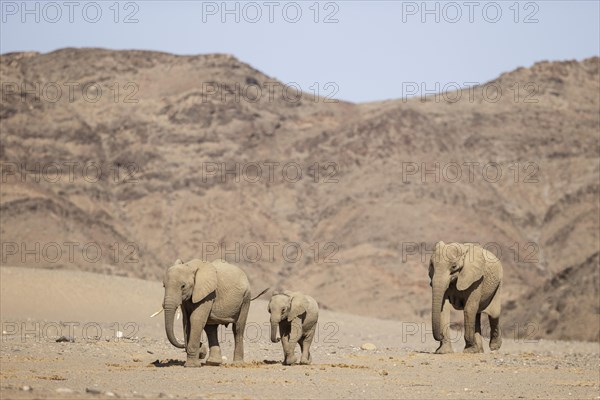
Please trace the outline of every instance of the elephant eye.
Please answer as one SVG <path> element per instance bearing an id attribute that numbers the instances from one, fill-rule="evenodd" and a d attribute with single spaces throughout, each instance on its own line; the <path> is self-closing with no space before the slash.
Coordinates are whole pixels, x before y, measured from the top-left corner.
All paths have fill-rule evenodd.
<path id="1" fill-rule="evenodd" d="M 181 287 L 183 290 L 185 288 L 185 284 L 182 284 Z"/>

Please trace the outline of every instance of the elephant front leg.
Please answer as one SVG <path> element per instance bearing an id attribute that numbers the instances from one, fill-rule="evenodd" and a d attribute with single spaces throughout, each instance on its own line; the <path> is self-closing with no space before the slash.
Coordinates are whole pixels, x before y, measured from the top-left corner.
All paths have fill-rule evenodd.
<path id="1" fill-rule="evenodd" d="M 281 342 L 282 344 L 284 354 L 284 358 L 283 365 L 290 365 L 294 364 L 297 360 L 294 353 L 296 342 L 292 342 L 291 337 L 291 327 L 289 322 L 281 322 L 280 325 Z"/>
<path id="2" fill-rule="evenodd" d="M 450 340 L 450 304 L 448 300 L 445 300 L 442 309 L 440 316 L 440 321 L 442 333 L 442 340 L 439 346 L 434 353 L 438 354 L 442 354 L 453 353 L 453 349 Z"/>
<path id="3" fill-rule="evenodd" d="M 316 327 L 314 327 L 300 340 L 300 344 L 302 353 L 300 363 L 306 365 L 311 364 L 312 360 L 310 349 L 314 336 Z"/>
<path id="4" fill-rule="evenodd" d="M 283 365 L 291 365 L 295 363 L 296 362 L 296 358 L 294 354 L 294 347 L 290 343 L 289 335 L 285 335 L 281 337 L 281 341 L 283 349 L 284 355 Z"/>
<path id="5" fill-rule="evenodd" d="M 483 344 L 481 332 L 481 313 L 478 312 L 476 315 L 475 326 L 475 339 L 476 347 L 482 350 L 480 351 L 483 352 Z"/>
<path id="6" fill-rule="evenodd" d="M 199 351 L 199 359 L 203 359 L 207 356 L 208 352 L 208 348 L 206 344 L 202 342 Z"/>
<path id="7" fill-rule="evenodd" d="M 201 349 L 201 335 L 209 315 L 212 304 L 212 300 L 201 304 L 194 310 L 190 314 L 188 344 L 186 348 L 187 358 L 185 365 L 187 367 L 201 367 L 200 353 Z"/>
<path id="8" fill-rule="evenodd" d="M 483 349 L 480 332 L 480 313 L 478 312 L 479 300 L 472 295 L 467 301 L 464 310 L 464 324 L 465 332 L 464 330 L 465 346 L 464 353 L 483 353 Z"/>
<path id="9" fill-rule="evenodd" d="M 189 316 L 188 307 L 181 305 L 182 315 L 183 329 L 185 342 L 186 350 L 189 345 L 190 329 Z M 205 343 L 201 343 L 199 351 L 199 359 L 204 359 L 208 353 L 208 349 Z"/>
<path id="10" fill-rule="evenodd" d="M 207 325 L 205 329 L 207 335 L 209 347 L 209 356 L 207 360 L 206 359 L 206 364 L 212 366 L 221 365 L 223 362 L 220 346 L 218 340 L 218 325 Z"/>

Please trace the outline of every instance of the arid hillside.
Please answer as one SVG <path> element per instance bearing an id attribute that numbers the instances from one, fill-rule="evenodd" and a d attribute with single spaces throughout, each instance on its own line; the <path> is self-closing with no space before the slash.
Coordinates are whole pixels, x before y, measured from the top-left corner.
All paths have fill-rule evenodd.
<path id="1" fill-rule="evenodd" d="M 46 54 L 14 53 L 0 56 L 2 92 L 0 160 L 2 164 L 1 215 L 2 265 L 84 270 L 157 280 L 177 258 L 224 258 L 245 268 L 256 292 L 266 286 L 291 288 L 311 293 L 324 308 L 389 319 L 422 320 L 430 319 L 430 294 L 426 266 L 435 241 L 477 241 L 500 256 L 505 270 L 506 329 L 527 324 L 535 317 L 545 338 L 598 340 L 598 292 L 582 291 L 578 282 L 587 277 L 598 283 L 600 79 L 598 57 L 582 61 L 544 62 L 509 72 L 484 85 L 442 95 L 396 100 L 364 104 L 331 101 L 325 81 L 319 84 L 321 97 L 287 86 L 229 55 L 179 56 L 156 52 L 65 49 Z M 559 291 L 561 305 L 547 305 L 537 292 Z"/>
<path id="2" fill-rule="evenodd" d="M 515 321 L 527 321 L 518 328 L 519 337 L 535 339 L 546 337 L 551 337 L 563 340 L 576 337 L 582 340 L 595 341 L 600 341 L 600 330 L 594 328 L 600 324 L 600 278 L 598 273 L 599 253 L 595 253 L 582 263 L 565 269 L 546 282 L 541 288 L 529 292 L 520 299 L 508 303 L 508 320 Z M 516 304 L 527 304 L 527 307 L 517 307 Z M 586 327 L 582 332 L 582 326 L 590 326 L 589 331 Z"/>

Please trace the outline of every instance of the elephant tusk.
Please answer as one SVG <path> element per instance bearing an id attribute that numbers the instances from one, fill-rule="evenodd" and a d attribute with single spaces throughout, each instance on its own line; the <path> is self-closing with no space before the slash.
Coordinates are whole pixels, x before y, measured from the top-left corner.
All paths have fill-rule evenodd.
<path id="1" fill-rule="evenodd" d="M 150 318 L 152 318 L 158 315 L 164 311 L 164 310 L 162 307 L 161 309 L 150 316 Z"/>
<path id="2" fill-rule="evenodd" d="M 158 315 L 164 311 L 164 310 L 162 307 L 161 309 L 150 316 L 150 318 L 152 318 Z M 181 312 L 179 308 L 178 307 L 176 315 L 176 319 L 179 320 L 181 316 Z"/>

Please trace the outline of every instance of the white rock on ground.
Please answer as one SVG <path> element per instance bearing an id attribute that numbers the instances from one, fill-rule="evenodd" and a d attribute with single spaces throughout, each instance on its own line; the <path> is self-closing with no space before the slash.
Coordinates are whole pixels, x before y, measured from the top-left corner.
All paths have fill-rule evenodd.
<path id="1" fill-rule="evenodd" d="M 364 343 L 361 347 L 362 350 L 366 350 L 371 351 L 371 350 L 375 350 L 378 348 L 372 343 Z"/>

